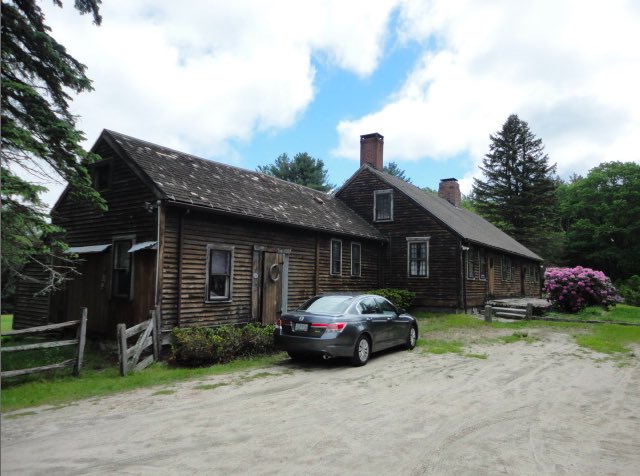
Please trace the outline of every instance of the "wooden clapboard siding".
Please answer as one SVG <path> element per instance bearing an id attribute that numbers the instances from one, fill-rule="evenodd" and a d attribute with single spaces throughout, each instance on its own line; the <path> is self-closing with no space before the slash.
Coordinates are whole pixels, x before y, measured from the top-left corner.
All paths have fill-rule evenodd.
<path id="1" fill-rule="evenodd" d="M 374 191 L 393 189 L 389 184 L 382 181 L 373 174 L 365 170 L 340 191 L 339 197 L 362 217 L 377 228 L 389 242 L 381 259 L 382 282 L 384 286 L 402 288 L 416 292 L 416 298 L 414 302 L 415 306 L 458 307 L 460 294 L 459 285 L 459 239 L 444 226 L 403 194 L 394 189 L 393 196 L 393 221 L 378 223 L 373 221 L 373 209 Z M 408 277 L 407 264 L 407 237 L 429 237 L 429 277 Z"/>
<path id="2" fill-rule="evenodd" d="M 110 243 L 119 236 L 131 236 L 136 243 L 157 240 L 157 210 L 148 205 L 156 205 L 156 198 L 152 191 L 141 181 L 128 164 L 117 155 L 106 143 L 101 142 L 95 150 L 104 159 L 97 164 L 110 163 L 110 186 L 101 193 L 108 206 L 108 210 L 103 212 L 75 199 L 66 191 L 52 212 L 52 222 L 65 228 L 65 241 L 71 246 L 85 246 Z M 133 253 L 133 299 L 118 299 L 110 297 L 112 270 L 113 250 L 109 247 L 104 253 L 81 254 L 82 261 L 78 268 L 79 275 L 67 283 L 64 290 L 52 296 L 50 312 L 55 320 L 68 320 L 81 307 L 88 307 L 88 329 L 89 333 L 115 336 L 116 324 L 121 323 L 131 326 L 148 319 L 148 313 L 154 306 L 156 250 L 143 250 Z"/>
<path id="3" fill-rule="evenodd" d="M 319 259 L 318 278 L 319 286 L 318 293 L 341 292 L 365 292 L 377 288 L 380 282 L 378 261 L 380 254 L 383 250 L 383 243 L 371 242 L 336 236 L 326 236 L 319 238 Z M 342 272 L 338 275 L 330 275 L 331 243 L 332 238 L 342 240 Z M 361 276 L 351 276 L 351 245 L 354 241 L 361 244 Z"/>
<path id="4" fill-rule="evenodd" d="M 253 273 L 253 255 L 255 246 L 278 250 L 289 250 L 288 287 L 288 310 L 294 309 L 316 293 L 316 246 L 319 245 L 320 265 L 320 283 L 318 287 L 321 292 L 353 290 L 364 291 L 377 285 L 377 258 L 380 245 L 375 242 L 359 241 L 362 246 L 362 278 L 328 279 L 329 269 L 328 259 L 330 236 L 306 230 L 225 216 L 213 213 L 204 213 L 177 208 L 168 208 L 165 232 L 165 248 L 163 272 L 162 307 L 163 327 L 204 325 L 209 326 L 250 322 L 251 318 L 251 300 Z M 209 244 L 234 246 L 232 301 L 228 302 L 205 302 L 207 248 Z M 342 238 L 344 243 L 350 243 L 349 239 Z M 182 230 L 179 228 L 182 215 Z"/>
<path id="5" fill-rule="evenodd" d="M 117 156 L 105 143 L 97 151 L 103 159 L 99 164 L 106 163 L 111 164 L 111 178 L 109 188 L 101 192 L 108 205 L 108 210 L 103 213 L 85 202 L 74 199 L 70 193 L 65 192 L 60 201 L 52 212 L 52 222 L 65 228 L 65 241 L 71 246 L 84 246 L 111 242 L 113 236 L 135 234 L 137 242 L 156 240 L 156 213 L 146 209 L 144 202 L 154 204 L 156 199 L 153 193 L 133 172 L 130 166 Z"/>
<path id="6" fill-rule="evenodd" d="M 22 271 L 25 277 L 20 280 L 16 289 L 14 317 L 13 320 L 13 329 L 20 329 L 45 325 L 49 323 L 49 295 L 40 293 L 46 287 L 48 280 L 48 274 L 42 266 L 34 261 L 27 263 Z M 40 257 L 41 260 L 48 259 L 45 257 Z"/>

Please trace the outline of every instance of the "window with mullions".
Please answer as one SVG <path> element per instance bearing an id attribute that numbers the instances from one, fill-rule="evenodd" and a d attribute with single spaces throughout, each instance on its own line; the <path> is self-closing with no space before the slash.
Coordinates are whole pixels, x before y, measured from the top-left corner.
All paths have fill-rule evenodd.
<path id="1" fill-rule="evenodd" d="M 408 247 L 407 254 L 407 259 L 408 277 L 428 277 L 429 271 L 428 265 L 429 255 L 429 238 L 407 238 Z"/>
<path id="2" fill-rule="evenodd" d="M 112 268 L 111 296 L 115 298 L 121 298 L 130 299 L 132 294 L 132 271 L 133 266 L 132 259 L 132 253 L 128 253 L 133 244 L 133 239 L 117 239 L 113 241 L 112 252 L 113 261 Z"/>
<path id="3" fill-rule="evenodd" d="M 211 302 L 220 301 L 230 301 L 232 297 L 233 269 L 233 247 L 225 245 L 207 245 L 207 263 L 206 286 L 206 292 L 205 301 Z"/>
<path id="4" fill-rule="evenodd" d="M 478 250 L 473 247 L 469 247 L 466 253 L 466 257 L 467 279 L 475 279 L 477 276 L 477 267 L 476 265 L 478 257 Z"/>
<path id="5" fill-rule="evenodd" d="M 505 281 L 510 281 L 512 278 L 512 268 L 511 259 L 508 257 L 503 255 L 501 258 L 501 270 L 502 280 Z"/>
<path id="6" fill-rule="evenodd" d="M 342 241 L 338 239 L 331 239 L 330 258 L 330 275 L 340 275 L 342 270 L 341 271 L 342 255 Z"/>
<path id="7" fill-rule="evenodd" d="M 479 250 L 478 251 L 479 259 L 480 275 L 480 279 L 482 280 L 486 280 L 487 278 L 487 262 L 486 251 L 483 249 Z"/>
<path id="8" fill-rule="evenodd" d="M 360 243 L 351 243 L 351 276 L 361 276 L 361 247 Z"/>
<path id="9" fill-rule="evenodd" d="M 393 221 L 393 190 L 378 190 L 374 192 L 374 221 L 378 222 Z"/>

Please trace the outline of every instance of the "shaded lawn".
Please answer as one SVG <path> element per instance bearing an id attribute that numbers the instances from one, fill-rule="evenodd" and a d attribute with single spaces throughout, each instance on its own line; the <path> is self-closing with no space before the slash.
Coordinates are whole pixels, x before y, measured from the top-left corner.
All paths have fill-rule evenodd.
<path id="1" fill-rule="evenodd" d="M 0 333 L 3 333 L 12 330 L 13 315 L 9 314 L 3 314 L 2 316 L 1 314 L 0 329 Z"/>

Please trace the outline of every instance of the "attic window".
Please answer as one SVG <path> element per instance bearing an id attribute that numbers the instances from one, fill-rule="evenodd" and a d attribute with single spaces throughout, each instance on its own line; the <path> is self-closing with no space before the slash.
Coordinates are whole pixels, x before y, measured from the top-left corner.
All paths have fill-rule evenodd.
<path id="1" fill-rule="evenodd" d="M 106 190 L 110 187 L 111 177 L 111 165 L 108 161 L 107 163 L 99 163 L 94 166 L 92 175 L 94 188 L 98 191 Z"/>
<path id="2" fill-rule="evenodd" d="M 380 190 L 374 191 L 374 208 L 373 213 L 375 222 L 380 222 L 393 221 L 393 190 Z"/>

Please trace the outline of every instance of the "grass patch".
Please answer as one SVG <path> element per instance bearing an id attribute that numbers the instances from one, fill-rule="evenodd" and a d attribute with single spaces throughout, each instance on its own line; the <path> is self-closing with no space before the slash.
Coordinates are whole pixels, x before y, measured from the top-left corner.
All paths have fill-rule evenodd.
<path id="1" fill-rule="evenodd" d="M 13 319 L 13 315 L 9 314 L 2 314 L 0 318 L 0 333 L 4 333 L 9 331 L 12 330 Z"/>
<path id="2" fill-rule="evenodd" d="M 545 317 L 569 319 L 575 319 L 576 321 L 595 320 L 615 323 L 618 322 L 634 324 L 640 324 L 640 307 L 623 304 L 619 304 L 607 310 L 600 306 L 591 306 L 586 308 L 575 314 L 568 314 L 555 311 L 547 313 Z"/>
<path id="3" fill-rule="evenodd" d="M 24 383 L 11 385 L 8 379 L 3 379 L 3 388 L 1 394 L 1 403 L 3 411 L 8 411 L 45 404 L 52 405 L 67 404 L 77 400 L 108 395 L 143 388 L 171 384 L 175 382 L 207 376 L 218 375 L 270 366 L 284 358 L 284 354 L 280 353 L 271 356 L 241 359 L 225 364 L 201 368 L 173 368 L 164 363 L 157 363 L 140 372 L 130 374 L 123 378 L 119 374 L 117 368 L 112 367 L 100 370 L 86 370 L 80 379 L 70 375 L 60 376 L 41 375 L 38 380 L 29 381 Z"/>
<path id="4" fill-rule="evenodd" d="M 194 387 L 194 389 L 201 390 L 213 390 L 220 387 L 228 385 L 228 383 L 224 383 L 220 382 L 222 383 L 208 384 L 201 384 Z"/>
<path id="5" fill-rule="evenodd" d="M 506 336 L 501 336 L 499 339 L 506 343 L 512 343 L 519 342 L 523 341 L 527 343 L 531 343 L 537 340 L 535 337 L 530 336 L 525 332 L 514 332 L 513 334 Z"/>
<path id="6" fill-rule="evenodd" d="M 419 347 L 427 352 L 434 354 L 457 353 L 459 354 L 462 353 L 463 346 L 462 342 L 453 340 L 435 339 L 419 339 L 417 343 Z"/>
<path id="7" fill-rule="evenodd" d="M 163 390 L 160 390 L 153 393 L 152 396 L 169 395 L 175 394 L 177 392 L 174 390 L 167 389 Z"/>
<path id="8" fill-rule="evenodd" d="M 461 314 L 436 314 L 435 313 L 417 313 L 422 337 L 418 342 L 418 346 L 431 353 L 461 353 L 465 345 L 471 344 L 483 335 L 483 331 L 494 329 L 505 329 L 513 331 L 511 335 L 498 337 L 499 341 L 509 343 L 522 341 L 531 343 L 539 339 L 528 334 L 527 329 L 546 329 L 559 332 L 570 333 L 578 345 L 584 348 L 607 354 L 632 354 L 629 344 L 640 344 L 640 327 L 626 326 L 611 324 L 590 324 L 579 321 L 573 322 L 528 321 L 496 322 L 488 323 L 480 319 Z M 607 312 L 600 308 L 587 308 L 587 314 L 596 312 L 600 315 L 608 315 L 610 319 L 634 319 L 640 308 L 632 306 L 619 305 Z M 466 338 L 461 338 L 458 329 L 471 329 Z M 438 339 L 429 339 L 429 333 L 438 333 Z M 452 334 L 452 339 L 445 339 L 448 331 Z M 445 333 L 445 338 L 441 338 L 441 333 Z"/>
<path id="9" fill-rule="evenodd" d="M 606 325 L 593 325 L 591 333 L 584 335 L 579 335 L 575 336 L 576 342 L 581 346 L 599 352 L 607 354 L 623 353 L 633 355 L 632 350 L 627 346 L 630 344 L 640 344 L 640 327 L 634 327 L 604 324 Z"/>
<path id="10" fill-rule="evenodd" d="M 470 358 L 483 359 L 487 359 L 489 355 L 485 354 L 471 353 L 466 353 L 468 354 L 464 354 L 464 356 Z"/>

